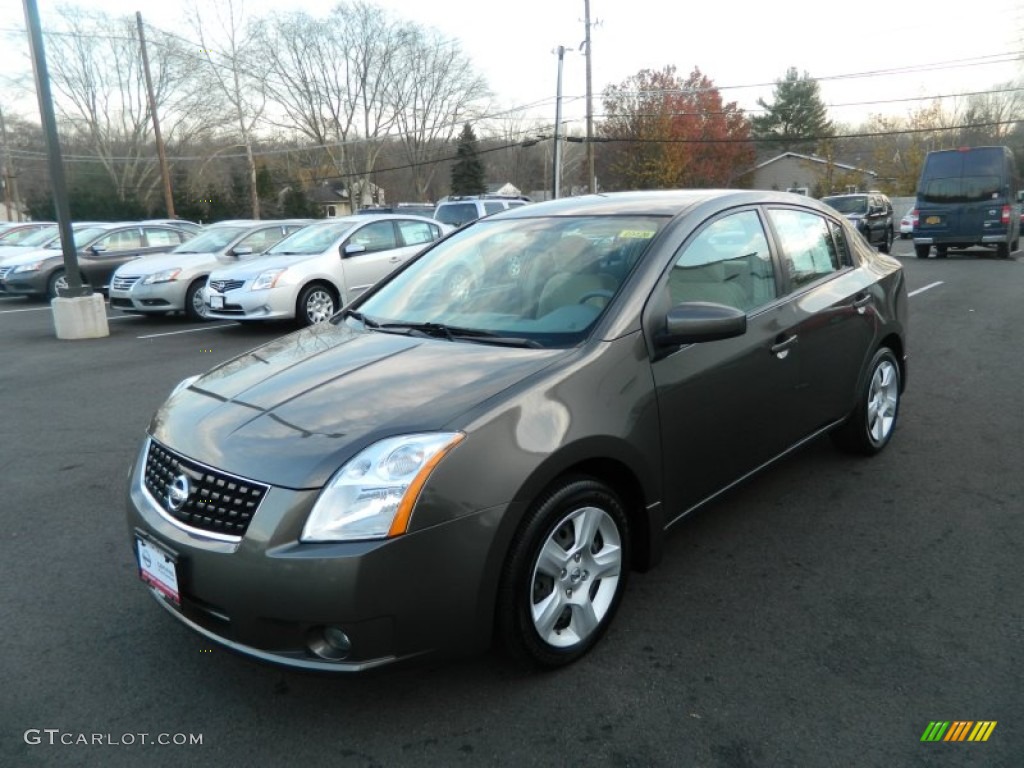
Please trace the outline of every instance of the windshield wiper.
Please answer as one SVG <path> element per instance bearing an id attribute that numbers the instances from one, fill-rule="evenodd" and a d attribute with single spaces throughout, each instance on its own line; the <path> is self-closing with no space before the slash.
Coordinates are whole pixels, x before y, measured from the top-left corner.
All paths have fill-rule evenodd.
<path id="1" fill-rule="evenodd" d="M 376 321 L 363 315 L 361 312 L 350 309 L 344 309 L 341 314 L 342 317 L 351 317 L 364 325 L 364 327 L 376 329 L 380 327 L 380 324 Z"/>
<path id="2" fill-rule="evenodd" d="M 485 330 L 457 327 L 431 322 L 419 323 L 386 323 L 370 326 L 385 332 L 395 332 L 418 333 L 435 338 L 443 338 L 449 341 L 454 341 L 458 340 L 530 348 L 543 348 L 542 344 L 534 340 L 520 337 L 511 337 Z"/>

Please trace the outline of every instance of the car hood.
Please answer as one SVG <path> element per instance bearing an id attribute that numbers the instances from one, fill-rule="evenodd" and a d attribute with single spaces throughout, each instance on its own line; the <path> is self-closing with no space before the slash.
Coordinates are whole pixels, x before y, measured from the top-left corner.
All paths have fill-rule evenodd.
<path id="1" fill-rule="evenodd" d="M 128 274 L 142 276 L 148 275 L 158 272 L 175 268 L 192 267 L 207 263 L 216 263 L 216 253 L 205 252 L 207 253 L 166 253 L 144 256 L 119 267 L 117 273 L 124 275 Z"/>
<path id="2" fill-rule="evenodd" d="M 447 429 L 466 411 L 568 354 L 565 349 L 547 350 L 511 348 L 350 329 L 344 325 L 321 324 L 281 338 L 216 367 L 164 403 L 150 424 L 150 433 L 162 444 L 192 459 L 236 475 L 279 486 L 299 489 L 320 487 L 354 454 L 377 439 L 395 435 Z"/>
<path id="3" fill-rule="evenodd" d="M 48 258 L 62 258 L 64 252 L 60 249 L 56 249 L 42 248 L 25 251 L 3 258 L 2 263 L 6 266 L 17 266 L 23 264 L 32 263 L 41 259 Z"/>
<path id="4" fill-rule="evenodd" d="M 303 261 L 320 257 L 322 253 L 300 255 L 260 255 L 248 258 L 236 264 L 220 266 L 210 275 L 210 280 L 229 279 L 248 280 L 254 278 L 264 271 L 276 268 L 287 268 Z"/>

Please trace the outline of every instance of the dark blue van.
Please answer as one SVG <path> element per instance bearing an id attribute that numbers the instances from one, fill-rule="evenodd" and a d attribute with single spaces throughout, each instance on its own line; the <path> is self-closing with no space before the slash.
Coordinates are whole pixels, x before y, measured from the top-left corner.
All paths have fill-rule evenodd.
<path id="1" fill-rule="evenodd" d="M 916 256 L 927 259 L 933 245 L 939 258 L 946 256 L 947 248 L 965 248 L 977 245 L 995 247 L 999 258 L 1008 258 L 1011 252 L 1018 248 L 1020 231 L 1019 180 L 1013 153 L 1006 146 L 990 146 L 934 151 L 927 154 L 918 185 L 913 230 Z"/>

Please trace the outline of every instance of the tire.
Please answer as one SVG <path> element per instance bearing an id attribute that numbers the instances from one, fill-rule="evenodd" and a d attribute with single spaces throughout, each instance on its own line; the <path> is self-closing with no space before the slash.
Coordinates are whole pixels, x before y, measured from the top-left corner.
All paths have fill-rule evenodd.
<path id="1" fill-rule="evenodd" d="M 929 245 L 915 245 L 915 252 L 917 257 L 923 259 L 928 258 L 930 252 L 931 246 Z"/>
<path id="2" fill-rule="evenodd" d="M 898 362 L 892 350 L 883 346 L 874 355 L 868 367 L 863 389 L 855 407 L 845 422 L 832 433 L 833 440 L 842 450 L 852 453 L 869 456 L 877 454 L 885 448 L 891 438 L 897 422 L 901 392 L 901 375 Z"/>
<path id="3" fill-rule="evenodd" d="M 900 239 L 903 240 L 909 239 L 910 235 L 907 233 L 900 232 Z"/>
<path id="4" fill-rule="evenodd" d="M 1008 259 L 1010 256 L 1010 245 L 1007 243 L 998 243 L 996 247 L 996 252 L 997 258 L 1004 259 Z"/>
<path id="5" fill-rule="evenodd" d="M 936 258 L 948 258 L 948 247 L 944 246 L 936 246 Z"/>
<path id="6" fill-rule="evenodd" d="M 576 661 L 594 647 L 609 626 L 623 594 L 629 572 L 630 534 L 625 510 L 615 493 L 603 484 L 589 477 L 578 476 L 569 478 L 543 497 L 527 516 L 513 541 L 503 570 L 497 610 L 497 631 L 507 651 L 523 665 L 533 668 L 557 668 Z"/>
<path id="7" fill-rule="evenodd" d="M 338 300 L 333 290 L 322 283 L 314 283 L 303 288 L 298 299 L 296 309 L 296 318 L 301 326 L 308 326 L 328 321 L 340 308 Z"/>
<path id="8" fill-rule="evenodd" d="M 886 230 L 883 242 L 880 244 L 879 249 L 882 253 L 890 253 L 894 237 L 893 236 L 893 230 L 890 228 Z"/>
<path id="9" fill-rule="evenodd" d="M 208 309 L 205 303 L 204 291 L 206 280 L 205 277 L 193 281 L 189 286 L 186 292 L 184 308 L 185 315 L 189 320 L 196 321 L 203 321 L 208 319 Z"/>

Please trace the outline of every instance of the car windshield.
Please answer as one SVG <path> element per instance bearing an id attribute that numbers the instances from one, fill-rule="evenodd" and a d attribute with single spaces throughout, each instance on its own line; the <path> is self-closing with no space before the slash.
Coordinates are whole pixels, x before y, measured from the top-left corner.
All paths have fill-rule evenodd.
<path id="1" fill-rule="evenodd" d="M 207 253 L 221 250 L 245 232 L 252 227 L 247 226 L 218 226 L 205 231 L 174 249 L 173 253 Z"/>
<path id="2" fill-rule="evenodd" d="M 866 196 L 861 195 L 851 196 L 827 197 L 822 199 L 822 202 L 829 205 L 842 214 L 866 214 L 868 207 L 868 200 Z"/>
<path id="3" fill-rule="evenodd" d="M 20 238 L 16 243 L 6 238 L 3 241 L 3 245 L 17 245 L 27 247 L 41 246 L 46 244 L 52 239 L 58 235 L 58 228 L 54 225 L 35 230 Z"/>
<path id="4" fill-rule="evenodd" d="M 75 248 L 80 248 L 85 244 L 99 237 L 110 230 L 104 227 L 85 227 L 80 229 L 74 229 L 73 233 Z M 59 234 L 52 242 L 48 242 L 47 248 L 57 249 L 61 248 L 61 244 Z"/>
<path id="5" fill-rule="evenodd" d="M 651 216 L 562 216 L 549 218 L 480 220 L 442 241 L 358 307 L 358 316 L 349 321 L 382 331 L 419 333 L 451 339 L 490 343 L 519 343 L 523 346 L 565 346 L 580 342 L 600 317 L 667 218 Z"/>
<path id="6" fill-rule="evenodd" d="M 327 223 L 316 224 L 302 229 L 286 237 L 267 251 L 265 255 L 309 255 L 322 253 L 347 232 L 358 220 L 343 218 Z"/>
<path id="7" fill-rule="evenodd" d="M 15 229 L 6 232 L 0 233 L 0 245 L 6 246 L 31 245 L 30 241 L 40 230 L 26 228 L 24 229 Z"/>

